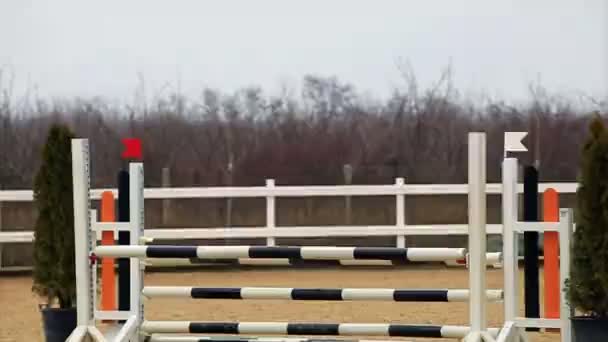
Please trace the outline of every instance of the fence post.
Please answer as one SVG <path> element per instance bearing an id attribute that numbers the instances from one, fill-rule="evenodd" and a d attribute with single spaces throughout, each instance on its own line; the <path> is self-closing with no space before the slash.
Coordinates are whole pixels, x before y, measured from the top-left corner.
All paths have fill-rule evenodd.
<path id="1" fill-rule="evenodd" d="M 348 196 L 345 196 L 345 224 L 347 225 L 351 225 L 352 221 L 351 214 L 352 213 L 351 196 L 346 195 Z M 343 168 L 344 178 L 346 186 L 347 185 L 351 185 L 352 183 L 352 166 L 349 164 L 345 164 Z"/>
<path id="2" fill-rule="evenodd" d="M 225 226 L 229 228 L 232 226 L 232 218 L 233 198 L 229 196 L 226 200 L 226 211 Z M 232 187 L 233 185 L 233 165 L 231 161 L 228 165 L 227 170 L 227 180 L 228 186 Z"/>
<path id="3" fill-rule="evenodd" d="M 266 196 L 266 227 L 271 229 L 275 228 L 275 196 Z M 274 188 L 275 184 L 274 179 L 266 179 L 266 187 L 270 189 Z M 267 246 L 275 246 L 275 240 L 274 236 L 268 237 L 266 239 Z"/>
<path id="4" fill-rule="evenodd" d="M 405 214 L 405 194 L 397 194 L 396 197 L 396 224 L 397 228 L 405 230 L 406 229 Z M 397 247 L 402 248 L 406 247 L 406 241 L 405 234 L 401 235 L 397 235 Z M 395 185 L 397 188 L 401 188 L 405 186 L 404 178 L 396 178 Z"/>
<path id="5" fill-rule="evenodd" d="M 168 221 L 170 209 L 170 200 L 168 199 L 163 199 L 162 202 L 162 222 L 163 226 L 166 226 L 169 220 Z M 162 169 L 162 177 L 161 183 L 162 181 L 162 187 L 165 188 L 171 187 L 170 173 L 170 169 L 169 167 L 165 167 L 163 168 Z"/>

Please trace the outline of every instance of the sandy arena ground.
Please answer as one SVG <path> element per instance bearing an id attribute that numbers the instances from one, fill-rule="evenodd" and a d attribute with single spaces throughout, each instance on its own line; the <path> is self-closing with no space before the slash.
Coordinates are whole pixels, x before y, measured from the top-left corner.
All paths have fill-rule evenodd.
<path id="1" fill-rule="evenodd" d="M 260 301 L 168 299 L 154 299 L 146 303 L 145 318 L 153 320 L 197 320 L 242 321 L 359 322 L 422 324 L 445 324 L 468 325 L 468 303 L 405 303 L 383 302 L 307 302 L 272 300 Z M 342 270 L 332 269 L 318 270 L 274 269 L 184 271 L 177 273 L 148 273 L 145 278 L 145 285 L 204 286 L 229 287 L 258 286 L 314 287 L 371 287 L 394 288 L 467 288 L 469 274 L 463 269 L 436 268 L 388 270 L 353 268 Z M 32 283 L 29 275 L 14 276 L 0 276 L 0 304 L 4 312 L 0 317 L 0 342 L 17 341 L 43 341 L 40 315 L 37 309 L 38 300 L 30 290 Z M 488 305 L 488 321 L 490 326 L 499 326 L 503 319 L 501 302 Z M 502 270 L 488 269 L 487 288 L 502 288 Z M 531 334 L 532 342 L 559 341 L 559 333 Z M 405 341 L 434 341 L 431 339 L 409 339 Z M 373 337 L 377 339 L 389 339 L 381 337 Z"/>

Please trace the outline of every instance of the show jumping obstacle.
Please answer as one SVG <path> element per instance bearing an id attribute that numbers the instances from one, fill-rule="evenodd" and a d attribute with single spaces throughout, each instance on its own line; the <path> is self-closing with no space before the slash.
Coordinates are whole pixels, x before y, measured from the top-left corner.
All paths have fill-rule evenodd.
<path id="1" fill-rule="evenodd" d="M 117 222 L 97 222 L 95 211 L 89 209 L 89 160 L 87 140 L 77 139 L 72 141 L 76 258 L 78 327 L 68 341 L 75 342 L 87 337 L 97 341 L 206 341 L 309 342 L 316 341 L 309 338 L 246 338 L 161 335 L 163 334 L 290 335 L 424 337 L 463 339 L 468 342 L 485 341 L 513 342 L 527 341 L 524 327 L 561 327 L 562 342 L 570 342 L 569 309 L 562 295 L 560 319 L 531 319 L 518 317 L 517 234 L 529 231 L 556 231 L 555 224 L 517 221 L 517 197 L 516 158 L 505 158 L 503 174 L 504 267 L 505 277 L 504 298 L 502 290 L 486 290 L 485 275 L 488 259 L 496 257 L 486 252 L 485 133 L 469 133 L 469 235 L 468 248 L 310 247 L 244 246 L 191 246 L 145 245 L 149 240 L 144 236 L 143 163 L 129 164 L 128 221 L 125 216 Z M 179 258 L 192 260 L 286 260 L 290 262 L 309 261 L 350 261 L 389 262 L 395 265 L 425 262 L 440 262 L 466 260 L 469 271 L 469 289 L 410 289 L 356 288 L 334 289 L 253 287 L 231 288 L 181 287 L 169 286 L 143 286 L 143 270 L 146 264 L 139 260 L 148 258 Z M 178 297 L 198 299 L 278 299 L 331 301 L 362 300 L 412 302 L 440 302 L 469 301 L 470 326 L 369 323 L 227 322 L 155 321 L 145 320 L 142 297 Z M 96 310 L 97 261 L 115 257 L 129 265 L 128 282 L 130 290 L 119 310 Z M 569 239 L 573 224 L 571 210 L 560 210 L 559 239 L 561 251 L 561 287 L 569 272 Z M 506 322 L 502 328 L 488 328 L 486 322 L 486 302 L 504 300 Z M 96 233 L 111 231 L 119 238 L 119 245 L 107 244 L 97 246 Z M 95 327 L 95 320 L 124 321 L 103 334 Z M 524 136 L 505 134 L 505 151 L 516 150 L 507 148 L 507 143 L 515 147 Z"/>

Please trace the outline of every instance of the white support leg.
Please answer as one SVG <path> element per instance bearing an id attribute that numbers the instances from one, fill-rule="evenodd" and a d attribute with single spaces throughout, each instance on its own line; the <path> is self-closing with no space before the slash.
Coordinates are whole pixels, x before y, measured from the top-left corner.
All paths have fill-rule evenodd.
<path id="1" fill-rule="evenodd" d="M 468 144 L 468 184 L 469 232 L 468 236 L 469 256 L 469 278 L 470 296 L 469 301 L 470 323 L 471 329 L 466 341 L 495 341 L 487 332 L 486 305 L 486 281 L 485 277 L 486 269 L 486 193 L 485 189 L 486 183 L 486 141 L 485 133 L 470 133 Z"/>
<path id="2" fill-rule="evenodd" d="M 138 324 L 136 316 L 131 316 L 121 328 L 117 335 L 114 337 L 113 342 L 133 342 L 137 341 L 137 336 Z"/>
<path id="3" fill-rule="evenodd" d="M 507 321 L 501 330 L 499 334 L 496 339 L 496 342 L 529 342 L 529 341 L 525 332 L 525 328 L 517 327 L 516 323 L 512 321 Z"/>
<path id="4" fill-rule="evenodd" d="M 74 329 L 67 339 L 66 342 L 81 342 L 86 336 L 88 331 L 87 326 L 83 325 L 79 325 L 76 329 Z"/>

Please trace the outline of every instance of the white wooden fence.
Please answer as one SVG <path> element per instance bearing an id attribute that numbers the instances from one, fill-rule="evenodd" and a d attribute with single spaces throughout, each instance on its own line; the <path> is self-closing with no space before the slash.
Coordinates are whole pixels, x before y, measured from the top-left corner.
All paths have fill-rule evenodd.
<path id="1" fill-rule="evenodd" d="M 194 187 L 172 188 L 148 188 L 144 190 L 144 199 L 235 198 L 266 198 L 266 225 L 262 227 L 181 228 L 177 229 L 167 228 L 163 229 L 153 228 L 145 228 L 145 236 L 156 240 L 171 239 L 210 239 L 245 238 L 266 238 L 267 245 L 275 245 L 275 238 L 346 237 L 385 236 L 396 236 L 396 247 L 406 247 L 406 236 L 417 235 L 466 235 L 468 231 L 467 224 L 411 225 L 406 223 L 405 210 L 407 195 L 464 195 L 468 193 L 467 184 L 406 184 L 402 178 L 398 178 L 393 185 L 352 185 L 330 186 L 276 186 L 273 180 L 266 180 L 266 186 L 248 187 Z M 354 226 L 299 226 L 277 227 L 275 221 L 275 197 L 322 197 L 325 196 L 341 197 L 360 196 L 396 196 L 396 225 Z M 0 231 L 0 271 L 2 267 L 2 243 L 32 243 L 34 238 L 32 231 Z M 33 202 L 33 192 L 29 190 L 0 190 L 0 202 Z M 577 183 L 540 183 L 539 188 L 540 193 L 549 188 L 553 188 L 561 194 L 571 194 L 576 192 Z M 487 194 L 502 194 L 501 183 L 491 183 L 487 185 Z M 487 227 L 487 234 L 502 234 L 502 225 L 490 223 Z M 94 199 L 100 199 L 103 191 L 112 191 L 116 195 L 117 189 L 93 189 L 90 196 Z M 518 191 L 523 193 L 523 185 L 519 183 Z"/>

